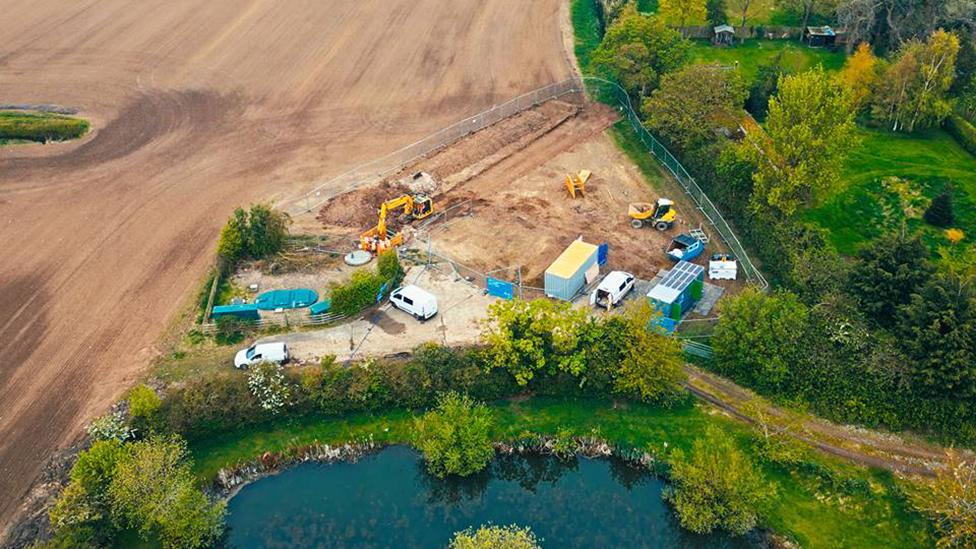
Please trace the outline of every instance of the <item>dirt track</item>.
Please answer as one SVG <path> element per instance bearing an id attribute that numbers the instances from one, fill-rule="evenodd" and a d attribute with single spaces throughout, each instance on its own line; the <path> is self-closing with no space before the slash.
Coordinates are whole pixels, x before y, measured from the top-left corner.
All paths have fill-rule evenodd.
<path id="1" fill-rule="evenodd" d="M 155 352 L 154 342 L 207 268 L 218 227 L 235 206 L 255 200 L 285 197 L 352 166 L 401 147 L 465 116 L 570 74 L 560 29 L 565 10 L 560 0 L 533 1 L 415 0 L 366 1 L 224 0 L 203 3 L 186 0 L 80 0 L 73 2 L 0 0 L 0 102 L 48 103 L 77 107 L 94 122 L 95 132 L 76 144 L 0 148 L 0 391 L 0 526 L 6 525 L 49 452 L 73 438 L 86 420 L 103 411 L 142 371 Z"/>

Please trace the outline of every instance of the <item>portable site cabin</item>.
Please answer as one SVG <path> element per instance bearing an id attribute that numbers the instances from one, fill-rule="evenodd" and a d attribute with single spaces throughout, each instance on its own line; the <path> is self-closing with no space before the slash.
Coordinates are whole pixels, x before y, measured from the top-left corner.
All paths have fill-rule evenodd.
<path id="1" fill-rule="evenodd" d="M 691 310 L 702 297 L 704 288 L 704 267 L 685 261 L 680 261 L 663 277 L 661 281 L 648 292 L 647 297 L 652 307 L 661 314 L 656 323 L 669 332 L 674 330 L 684 314 Z"/>
<path id="2" fill-rule="evenodd" d="M 586 284 L 595 280 L 599 273 L 598 254 L 599 250 L 598 246 L 580 240 L 576 240 L 568 246 L 544 273 L 544 288 L 546 296 L 568 301 L 572 300 Z"/>
<path id="3" fill-rule="evenodd" d="M 213 306 L 211 313 L 211 319 L 216 320 L 223 317 L 232 317 L 244 320 L 259 320 L 260 316 L 257 304 L 231 304 L 233 305 Z"/>

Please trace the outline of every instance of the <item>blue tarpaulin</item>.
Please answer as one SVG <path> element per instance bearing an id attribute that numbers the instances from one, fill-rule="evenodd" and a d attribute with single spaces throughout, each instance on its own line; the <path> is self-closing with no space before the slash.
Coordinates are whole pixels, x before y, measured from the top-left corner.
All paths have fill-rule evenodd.
<path id="1" fill-rule="evenodd" d="M 490 295 L 508 300 L 513 300 L 514 288 L 512 283 L 505 281 L 487 277 L 487 293 Z"/>
<path id="2" fill-rule="evenodd" d="M 604 243 L 598 246 L 598 264 L 602 266 L 606 264 L 608 259 L 608 247 L 609 249 L 608 243 Z"/>
<path id="3" fill-rule="evenodd" d="M 306 289 L 292 289 L 290 290 L 273 290 L 261 294 L 256 298 L 255 303 L 259 309 L 266 310 L 287 309 L 308 307 L 318 301 L 318 294 L 314 290 Z"/>
<path id="4" fill-rule="evenodd" d="M 327 313 L 331 307 L 331 299 L 325 299 L 315 304 L 310 307 L 310 314 L 315 315 Z"/>

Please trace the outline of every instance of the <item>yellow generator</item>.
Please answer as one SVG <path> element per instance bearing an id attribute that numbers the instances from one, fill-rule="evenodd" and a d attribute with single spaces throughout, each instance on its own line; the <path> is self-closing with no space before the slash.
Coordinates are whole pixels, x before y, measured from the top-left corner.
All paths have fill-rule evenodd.
<path id="1" fill-rule="evenodd" d="M 427 218 L 434 213 L 434 205 L 430 197 L 422 194 L 406 195 L 384 202 L 380 207 L 378 223 L 375 227 L 361 234 L 360 243 L 360 249 L 377 254 L 403 244 L 404 239 L 402 231 L 398 229 L 391 229 L 387 224 L 388 213 L 399 208 L 403 209 L 401 221 L 405 222 Z"/>
<path id="2" fill-rule="evenodd" d="M 628 214 L 631 219 L 631 226 L 638 229 L 647 225 L 652 226 L 658 230 L 663 231 L 673 227 L 677 214 L 672 201 L 665 198 L 660 198 L 654 203 L 630 203 L 628 210 Z"/>

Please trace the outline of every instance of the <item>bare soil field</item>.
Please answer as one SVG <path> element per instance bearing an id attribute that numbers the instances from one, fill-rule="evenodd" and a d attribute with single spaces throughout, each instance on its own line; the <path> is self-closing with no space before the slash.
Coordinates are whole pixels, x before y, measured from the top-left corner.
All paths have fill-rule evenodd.
<path id="1" fill-rule="evenodd" d="M 254 201 L 286 198 L 364 161 L 389 153 L 463 117 L 572 74 L 564 49 L 566 8 L 561 0 L 396 0 L 367 2 L 276 0 L 146 0 L 0 1 L 0 103 L 47 103 L 76 108 L 93 123 L 92 133 L 75 143 L 0 148 L 0 379 L 0 525 L 7 525 L 50 452 L 74 439 L 85 422 L 103 411 L 137 378 L 158 350 L 156 344 L 208 267 L 218 229 L 234 207 Z"/>
<path id="2" fill-rule="evenodd" d="M 575 105 L 557 99 L 492 126 L 408 167 L 402 173 L 378 185 L 337 196 L 321 208 L 318 217 L 327 232 L 354 234 L 376 223 L 376 211 L 382 201 L 405 192 L 407 181 L 396 179 L 420 171 L 431 173 L 439 187 L 432 193 L 437 209 L 449 212 L 445 220 L 428 226 L 433 251 L 481 272 L 521 266 L 523 282 L 541 288 L 543 272 L 571 241 L 581 236 L 590 243 L 609 243 L 609 265 L 602 270 L 622 269 L 648 280 L 672 264 L 664 252 L 672 237 L 706 223 L 691 201 L 663 173 L 651 183 L 613 142 L 607 131 L 617 119 L 616 111 L 602 104 Z M 664 193 L 676 202 L 680 219 L 671 231 L 631 228 L 627 210 L 630 202 L 652 202 Z M 570 198 L 564 183 L 566 175 L 584 169 L 592 171 L 585 197 Z M 410 243 L 422 252 L 426 250 L 426 232 Z M 708 245 L 706 253 L 722 249 L 717 239 Z"/>

